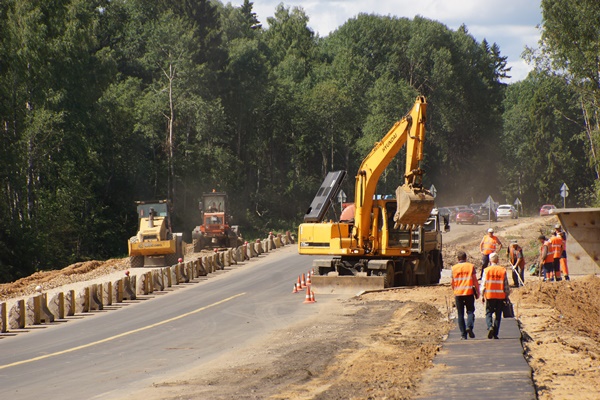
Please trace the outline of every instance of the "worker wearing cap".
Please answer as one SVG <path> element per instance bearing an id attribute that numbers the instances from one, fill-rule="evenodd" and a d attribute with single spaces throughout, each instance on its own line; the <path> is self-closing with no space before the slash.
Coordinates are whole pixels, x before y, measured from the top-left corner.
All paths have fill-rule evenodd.
<path id="1" fill-rule="evenodd" d="M 479 288 L 477 282 L 476 272 L 474 264 L 467 262 L 467 254 L 463 251 L 458 251 L 457 254 L 458 263 L 452 267 L 452 272 L 451 285 L 454 293 L 457 312 L 457 321 L 462 340 L 467 340 L 467 335 L 471 338 L 476 338 L 473 332 L 475 316 L 475 299 L 479 298 Z M 465 307 L 467 312 L 467 320 L 465 324 L 464 315 Z"/>
<path id="2" fill-rule="evenodd" d="M 498 238 L 498 237 L 494 235 L 494 231 L 491 227 L 487 231 L 487 235 L 485 235 L 480 243 L 480 251 L 482 255 L 482 263 L 481 278 L 483 278 L 484 269 L 485 270 L 489 264 L 489 255 L 492 253 L 497 253 L 502 249 L 502 244 Z"/>
<path id="3" fill-rule="evenodd" d="M 562 275 L 564 275 L 565 280 L 570 280 L 567 259 L 566 246 L 567 236 L 566 232 L 562 228 L 560 224 L 556 224 L 554 228 L 555 228 L 554 235 L 559 236 L 563 239 L 563 250 L 560 259 L 560 268 Z"/>
<path id="4" fill-rule="evenodd" d="M 541 268 L 541 272 L 543 276 L 543 281 L 554 281 L 554 255 L 551 251 L 550 243 L 543 234 L 538 237 L 540 244 L 538 263 Z"/>
<path id="5" fill-rule="evenodd" d="M 504 305 L 508 298 L 509 292 L 508 275 L 505 267 L 498 265 L 498 253 L 491 253 L 489 256 L 490 262 L 490 266 L 485 269 L 481 284 L 482 290 L 481 289 L 482 300 L 486 305 L 486 321 L 488 332 L 488 339 L 498 339 L 498 337 Z"/>
<path id="6" fill-rule="evenodd" d="M 525 262 L 522 248 L 518 244 L 517 240 L 513 239 L 507 251 L 507 257 L 512 267 L 512 276 L 513 286 L 518 287 L 524 285 L 524 278 Z"/>

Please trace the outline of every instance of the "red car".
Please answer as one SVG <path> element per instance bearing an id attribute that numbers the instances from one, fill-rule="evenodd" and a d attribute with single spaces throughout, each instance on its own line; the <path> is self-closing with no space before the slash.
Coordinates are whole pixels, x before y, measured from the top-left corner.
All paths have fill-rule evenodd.
<path id="1" fill-rule="evenodd" d="M 479 218 L 475 212 L 471 209 L 462 209 L 457 213 L 456 218 L 456 223 L 458 224 L 462 224 L 466 223 L 471 224 L 478 224 L 479 222 Z"/>
<path id="2" fill-rule="evenodd" d="M 540 210 L 539 213 L 540 216 L 545 216 L 552 215 L 554 211 L 556 208 L 556 206 L 552 205 L 543 205 Z"/>

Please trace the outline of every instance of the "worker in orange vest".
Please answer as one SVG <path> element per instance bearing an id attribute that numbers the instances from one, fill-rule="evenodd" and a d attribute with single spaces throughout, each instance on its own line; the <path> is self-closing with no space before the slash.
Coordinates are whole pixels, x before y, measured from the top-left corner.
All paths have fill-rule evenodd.
<path id="1" fill-rule="evenodd" d="M 560 260 L 563 252 L 564 246 L 564 241 L 560 235 L 552 235 L 548 240 L 550 244 L 549 250 L 553 256 L 553 268 L 554 278 L 557 282 L 562 280 L 561 275 Z"/>
<path id="2" fill-rule="evenodd" d="M 482 288 L 482 300 L 486 305 L 486 320 L 488 332 L 488 339 L 498 339 L 498 337 L 504 304 L 508 299 L 509 292 L 508 275 L 505 267 L 498 265 L 498 253 L 489 254 L 490 264 L 485 270 L 481 284 Z"/>
<path id="3" fill-rule="evenodd" d="M 498 254 L 502 247 L 502 244 L 498 238 L 498 237 L 494 235 L 494 231 L 491 227 L 487 231 L 487 235 L 485 235 L 480 243 L 480 251 L 482 255 L 482 262 L 481 279 L 485 270 L 489 264 L 489 255 L 494 252 Z"/>
<path id="4" fill-rule="evenodd" d="M 457 321 L 462 340 L 467 340 L 467 335 L 471 338 L 476 338 L 473 331 L 475 316 L 475 299 L 479 298 L 479 290 L 475 268 L 474 264 L 467 262 L 467 254 L 463 251 L 458 251 L 457 254 L 458 263 L 452 267 L 452 272 L 451 285 L 454 293 L 457 312 Z M 465 325 L 464 313 L 466 307 L 467 314 L 467 320 Z"/>
<path id="5" fill-rule="evenodd" d="M 512 279 L 514 287 L 519 287 L 524 285 L 524 276 L 525 262 L 522 248 L 518 244 L 517 240 L 513 239 L 507 251 L 507 256 L 510 263 L 512 267 Z"/>
<path id="6" fill-rule="evenodd" d="M 560 262 L 560 267 L 562 275 L 564 275 L 565 280 L 570 281 L 567 259 L 566 245 L 567 237 L 566 232 L 562 228 L 560 224 L 555 224 L 555 230 L 554 235 L 560 236 L 563 240 L 563 251 L 561 255 Z"/>
<path id="7" fill-rule="evenodd" d="M 538 239 L 540 243 L 538 265 L 540 265 L 544 283 L 549 280 L 552 281 L 554 280 L 554 255 L 551 251 L 551 247 L 549 242 L 544 235 L 539 235 Z"/>

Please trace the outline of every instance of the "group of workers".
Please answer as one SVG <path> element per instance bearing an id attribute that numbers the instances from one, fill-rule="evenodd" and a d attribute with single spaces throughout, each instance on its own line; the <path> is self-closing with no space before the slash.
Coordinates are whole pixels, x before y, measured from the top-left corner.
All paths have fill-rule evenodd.
<path id="1" fill-rule="evenodd" d="M 457 312 L 457 320 L 462 339 L 474 338 L 475 301 L 481 297 L 482 301 L 486 306 L 486 321 L 489 339 L 498 339 L 500 324 L 504 307 L 509 303 L 509 288 L 507 268 L 499 264 L 499 253 L 503 246 L 498 237 L 494 235 L 494 230 L 490 227 L 480 243 L 480 251 L 482 255 L 482 266 L 479 285 L 474 264 L 467 262 L 467 254 L 463 251 L 458 251 L 457 255 L 458 263 L 452 267 L 452 286 L 454 293 Z M 567 281 L 569 279 L 566 250 L 566 234 L 560 224 L 555 224 L 552 236 L 548 239 L 543 235 L 538 237 L 540 245 L 538 262 L 542 269 L 543 281 L 561 281 L 561 272 Z M 524 280 L 525 260 L 523 254 L 523 250 L 516 240 L 512 240 L 506 254 L 512 270 L 512 279 L 515 287 L 524 286 Z M 467 320 L 463 317 L 466 309 Z"/>

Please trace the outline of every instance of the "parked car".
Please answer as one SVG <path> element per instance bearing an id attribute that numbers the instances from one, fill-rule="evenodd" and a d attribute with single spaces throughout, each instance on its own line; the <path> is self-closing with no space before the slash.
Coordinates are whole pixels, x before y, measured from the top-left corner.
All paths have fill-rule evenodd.
<path id="1" fill-rule="evenodd" d="M 539 213 L 540 216 L 545 216 L 552 215 L 554 211 L 556 208 L 556 206 L 552 205 L 543 205 L 540 210 Z"/>
<path id="2" fill-rule="evenodd" d="M 497 220 L 497 215 L 496 211 L 492 208 L 492 209 L 486 206 L 482 206 L 477 212 L 477 213 L 479 220 L 484 221 L 491 221 L 496 222 Z"/>
<path id="3" fill-rule="evenodd" d="M 469 207 L 465 205 L 461 205 L 457 206 L 447 207 L 451 210 L 450 217 L 450 221 L 456 221 L 456 217 L 459 211 L 460 212 L 462 210 L 469 209 Z"/>
<path id="4" fill-rule="evenodd" d="M 518 211 L 512 205 L 508 204 L 499 205 L 496 211 L 497 217 L 511 217 L 509 218 L 514 219 L 518 218 Z"/>
<path id="5" fill-rule="evenodd" d="M 466 223 L 471 224 L 478 224 L 479 222 L 479 218 L 475 212 L 471 209 L 461 209 L 456 215 L 456 223 L 458 224 L 462 224 Z"/>
<path id="6" fill-rule="evenodd" d="M 483 205 L 483 203 L 473 203 L 469 205 L 469 209 L 470 208 L 477 213 L 477 212 Z"/>

